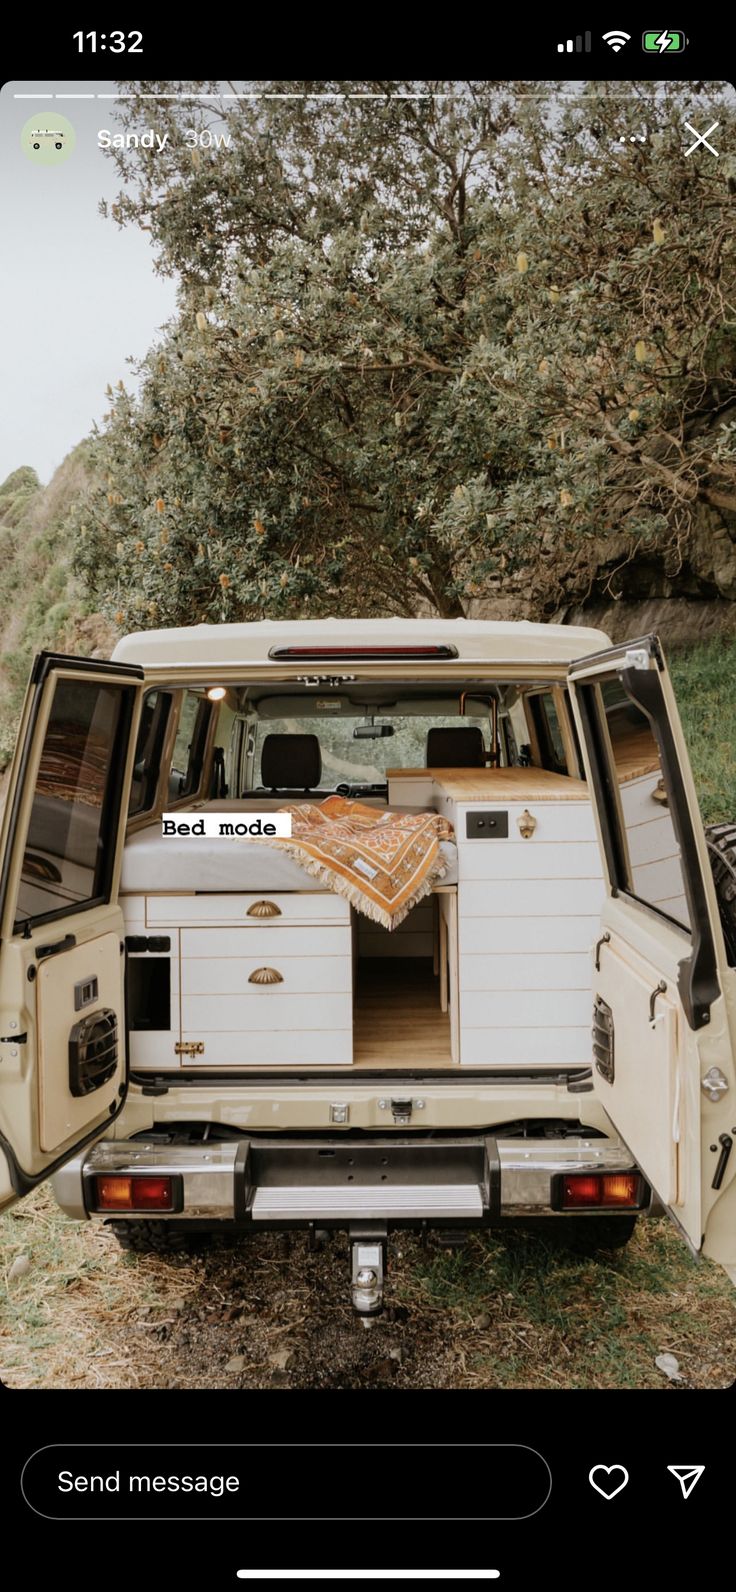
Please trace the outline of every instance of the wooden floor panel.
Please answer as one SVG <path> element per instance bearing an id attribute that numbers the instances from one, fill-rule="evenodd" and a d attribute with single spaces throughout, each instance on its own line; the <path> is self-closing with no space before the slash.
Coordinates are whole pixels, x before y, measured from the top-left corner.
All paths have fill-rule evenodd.
<path id="1" fill-rule="evenodd" d="M 440 1011 L 439 979 L 433 975 L 431 962 L 408 958 L 372 959 L 358 963 L 354 1015 L 354 1067 L 406 1068 L 416 1066 L 447 1067 L 451 1065 L 449 1015 Z"/>

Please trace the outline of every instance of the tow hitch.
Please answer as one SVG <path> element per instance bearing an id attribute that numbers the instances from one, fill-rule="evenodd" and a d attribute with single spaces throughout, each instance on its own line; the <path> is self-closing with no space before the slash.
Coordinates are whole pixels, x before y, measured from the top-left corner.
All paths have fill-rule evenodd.
<path id="1" fill-rule="evenodd" d="M 386 1224 L 377 1223 L 358 1227 L 350 1226 L 349 1233 L 351 1252 L 351 1287 L 353 1308 L 357 1314 L 364 1318 L 376 1316 L 383 1308 L 383 1294 L 387 1235 Z"/>

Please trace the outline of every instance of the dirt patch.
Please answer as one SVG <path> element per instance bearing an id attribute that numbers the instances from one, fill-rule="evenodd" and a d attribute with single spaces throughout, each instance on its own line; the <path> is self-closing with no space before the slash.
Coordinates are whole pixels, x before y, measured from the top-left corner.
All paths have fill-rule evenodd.
<path id="1" fill-rule="evenodd" d="M 161 1257 L 123 1254 L 111 1232 L 97 1225 L 69 1222 L 44 1190 L 0 1222 L 6 1297 L 0 1328 L 0 1375 L 12 1387 L 338 1388 L 615 1387 L 721 1388 L 736 1378 L 736 1323 L 731 1286 L 718 1267 L 694 1264 L 667 1221 L 643 1222 L 626 1251 L 582 1257 L 541 1238 L 519 1233 L 471 1238 L 460 1252 L 423 1247 L 412 1235 L 396 1234 L 391 1240 L 386 1312 L 368 1328 L 353 1315 L 349 1302 L 347 1241 L 342 1234 L 312 1253 L 303 1235 L 270 1234 L 229 1244 L 213 1241 L 200 1253 Z M 663 1355 L 675 1360 L 674 1380 L 655 1364 Z"/>

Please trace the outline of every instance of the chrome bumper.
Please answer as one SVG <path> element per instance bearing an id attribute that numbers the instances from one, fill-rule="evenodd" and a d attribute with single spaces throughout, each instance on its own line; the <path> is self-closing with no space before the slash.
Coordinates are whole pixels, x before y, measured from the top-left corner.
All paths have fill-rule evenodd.
<path id="1" fill-rule="evenodd" d="M 101 1141 L 90 1152 L 69 1162 L 52 1180 L 56 1200 L 68 1216 L 85 1220 L 90 1213 L 84 1188 L 95 1175 L 152 1172 L 180 1179 L 181 1201 L 174 1219 L 276 1226 L 317 1222 L 342 1226 L 373 1219 L 395 1223 L 492 1224 L 497 1218 L 553 1215 L 552 1182 L 562 1173 L 631 1171 L 634 1165 L 626 1148 L 615 1140 L 578 1137 L 538 1140 L 472 1136 L 450 1141 L 403 1138 L 368 1142 L 328 1139 L 305 1143 L 246 1139 L 179 1146 L 162 1146 L 144 1141 Z M 116 1219 L 167 1220 L 166 1214 L 120 1212 Z M 351 1150 L 355 1155 L 355 1173 L 345 1172 Z M 388 1174 L 377 1170 L 379 1164 L 389 1166 Z"/>

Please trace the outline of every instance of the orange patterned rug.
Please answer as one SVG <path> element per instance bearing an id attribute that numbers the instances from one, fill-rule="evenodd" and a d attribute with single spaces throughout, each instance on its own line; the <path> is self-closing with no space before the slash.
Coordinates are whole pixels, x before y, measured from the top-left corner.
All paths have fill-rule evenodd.
<path id="1" fill-rule="evenodd" d="M 334 794 L 318 804 L 304 802 L 282 807 L 292 815 L 291 839 L 272 839 L 265 843 L 285 849 L 311 876 L 317 878 L 330 890 L 347 898 L 357 911 L 392 930 L 446 873 L 446 864 L 440 850 L 440 841 L 454 837 L 452 825 L 436 813 L 409 814 L 396 810 L 381 810 Z"/>

